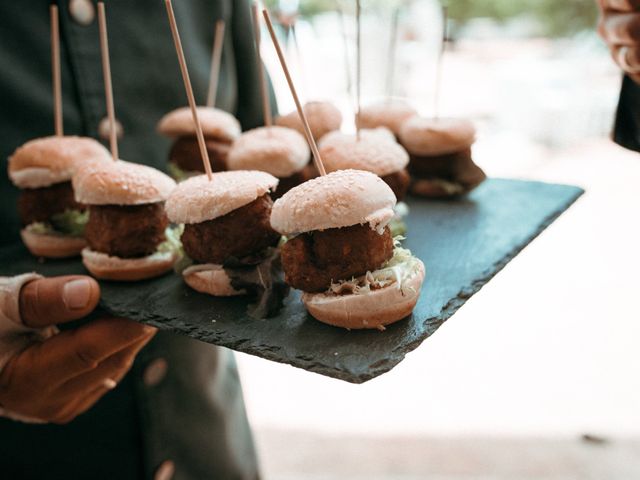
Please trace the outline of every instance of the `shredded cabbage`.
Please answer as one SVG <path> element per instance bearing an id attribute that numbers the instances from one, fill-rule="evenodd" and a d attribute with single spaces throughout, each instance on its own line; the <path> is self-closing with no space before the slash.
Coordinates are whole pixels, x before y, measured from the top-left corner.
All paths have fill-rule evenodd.
<path id="1" fill-rule="evenodd" d="M 63 212 L 52 216 L 50 222 L 34 222 L 26 227 L 28 231 L 36 234 L 47 235 L 56 235 L 78 237 L 83 236 L 85 227 L 89 217 L 89 211 L 69 210 Z"/>
<path id="2" fill-rule="evenodd" d="M 180 238 L 184 230 L 184 226 L 182 224 L 177 226 L 170 226 L 165 229 L 165 240 L 159 244 L 156 251 L 159 253 L 171 253 L 175 252 L 184 254 Z"/>
<path id="3" fill-rule="evenodd" d="M 410 250 L 399 246 L 403 237 L 398 236 L 394 238 L 394 252 L 393 257 L 389 260 L 379 269 L 372 272 L 368 271 L 365 275 L 359 277 L 332 283 L 326 293 L 331 295 L 354 294 L 358 295 L 363 294 L 395 284 L 398 290 L 403 290 L 403 283 L 414 275 L 419 264 L 419 260 L 411 254 Z"/>

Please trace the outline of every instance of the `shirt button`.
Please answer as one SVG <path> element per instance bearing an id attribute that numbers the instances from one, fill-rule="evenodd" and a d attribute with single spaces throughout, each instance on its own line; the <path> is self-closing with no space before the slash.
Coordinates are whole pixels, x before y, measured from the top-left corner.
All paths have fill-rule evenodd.
<path id="1" fill-rule="evenodd" d="M 76 23 L 83 26 L 87 26 L 91 24 L 95 18 L 96 13 L 95 8 L 91 0 L 69 0 L 69 11 L 71 16 Z"/>
<path id="2" fill-rule="evenodd" d="M 110 137 L 110 123 L 108 117 L 104 117 L 98 124 L 98 134 L 101 139 L 109 141 Z M 122 124 L 116 118 L 115 123 L 116 135 L 119 140 L 123 137 L 124 132 Z"/>
<path id="3" fill-rule="evenodd" d="M 156 471 L 154 476 L 154 480 L 171 480 L 175 472 L 175 465 L 173 461 L 169 460 L 165 460 L 161 464 Z"/>
<path id="4" fill-rule="evenodd" d="M 146 368 L 143 373 L 143 381 L 146 386 L 151 387 L 158 385 L 162 381 L 166 375 L 168 368 L 168 364 L 166 360 L 162 358 L 159 358 L 152 361 Z"/>

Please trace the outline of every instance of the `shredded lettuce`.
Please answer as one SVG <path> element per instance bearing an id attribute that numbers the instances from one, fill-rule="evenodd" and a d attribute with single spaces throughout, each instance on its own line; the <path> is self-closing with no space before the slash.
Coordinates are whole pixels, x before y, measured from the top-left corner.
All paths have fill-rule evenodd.
<path id="1" fill-rule="evenodd" d="M 80 237 L 84 234 L 84 230 L 89 218 L 89 211 L 70 210 L 68 209 L 61 213 L 51 216 L 51 224 L 54 229 L 60 233 L 67 235 Z"/>
<path id="2" fill-rule="evenodd" d="M 184 225 L 180 225 L 176 226 L 170 226 L 165 229 L 165 240 L 157 246 L 157 252 L 161 253 L 165 253 L 178 252 L 183 253 L 182 246 L 180 238 L 184 230 Z"/>
<path id="3" fill-rule="evenodd" d="M 368 271 L 365 275 L 359 277 L 332 283 L 326 293 L 331 295 L 354 294 L 358 295 L 365 294 L 375 290 L 395 285 L 398 290 L 404 290 L 404 282 L 414 275 L 419 265 L 419 260 L 411 254 L 410 250 L 400 247 L 400 243 L 403 238 L 399 236 L 394 238 L 394 250 L 393 257 L 389 260 L 379 269 L 372 272 Z"/>
<path id="4" fill-rule="evenodd" d="M 50 222 L 35 222 L 25 227 L 29 232 L 42 235 L 53 235 L 79 237 L 83 236 L 85 227 L 89 217 L 89 211 L 69 210 L 63 212 L 52 216 Z"/>
<path id="5" fill-rule="evenodd" d="M 391 234 L 394 238 L 400 236 L 406 235 L 408 229 L 406 224 L 402 218 L 396 215 L 388 224 Z"/>

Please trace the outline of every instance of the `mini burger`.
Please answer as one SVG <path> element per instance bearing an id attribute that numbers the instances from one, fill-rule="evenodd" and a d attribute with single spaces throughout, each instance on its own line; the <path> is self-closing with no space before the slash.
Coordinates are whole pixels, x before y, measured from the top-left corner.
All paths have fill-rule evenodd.
<path id="1" fill-rule="evenodd" d="M 400 142 L 410 154 L 409 170 L 412 178 L 411 192 L 417 195 L 438 198 L 458 196 L 469 192 L 485 180 L 486 176 L 482 169 L 472 161 L 471 147 L 475 140 L 476 130 L 470 121 L 458 119 L 431 119 L 415 116 L 403 123 L 400 133 Z"/>
<path id="2" fill-rule="evenodd" d="M 410 178 L 406 168 L 409 162 L 409 157 L 407 153 L 396 141 L 390 131 L 385 128 L 379 128 L 371 130 L 361 130 L 359 139 L 354 135 L 350 135 L 335 131 L 324 136 L 319 145 L 321 157 L 327 172 L 350 169 L 368 171 L 377 175 L 390 187 L 398 201 L 402 201 L 406 195 L 410 182 Z"/>
<path id="3" fill-rule="evenodd" d="M 91 138 L 71 136 L 52 136 L 32 140 L 17 149 L 8 160 L 8 174 L 11 180 L 21 191 L 18 201 L 18 212 L 24 227 L 20 234 L 24 243 L 33 255 L 48 258 L 60 258 L 78 255 L 86 245 L 83 235 L 88 216 L 85 206 L 75 200 L 71 179 L 76 170 L 83 168 L 94 162 L 106 162 L 111 161 L 109 152 L 99 143 Z"/>
<path id="4" fill-rule="evenodd" d="M 227 161 L 229 170 L 256 170 L 266 172 L 278 178 L 280 183 L 271 197 L 278 198 L 292 188 L 315 176 L 309 167 L 307 168 L 310 152 L 306 139 L 297 131 L 290 128 L 275 126 L 252 129 L 242 134 L 234 143 L 229 153 Z"/>
<path id="5" fill-rule="evenodd" d="M 402 124 L 411 117 L 417 115 L 417 111 L 404 101 L 396 99 L 391 99 L 362 107 L 359 115 L 356 119 L 356 124 L 362 129 L 372 129 L 380 127 L 384 127 L 388 129 L 398 138 Z"/>
<path id="6" fill-rule="evenodd" d="M 342 122 L 342 116 L 339 110 L 332 104 L 328 102 L 308 102 L 303 107 L 304 114 L 306 115 L 312 134 L 316 142 L 328 133 L 340 129 Z M 302 121 L 297 110 L 286 115 L 277 117 L 274 122 L 280 126 L 291 128 L 297 131 L 304 136 L 304 129 Z"/>
<path id="7" fill-rule="evenodd" d="M 232 296 L 246 293 L 245 289 L 236 289 L 233 285 L 234 270 L 247 266 L 259 264 L 266 256 L 266 251 L 277 246 L 281 236 L 271 227 L 269 220 L 273 203 L 269 194 L 278 185 L 278 180 L 268 173 L 256 171 L 227 171 L 213 174 L 211 181 L 204 175 L 193 177 L 179 184 L 167 200 L 166 209 L 169 220 L 177 224 L 184 224 L 184 230 L 181 237 L 184 253 L 195 263 L 182 271 L 185 282 L 196 291 L 216 296 Z"/>
<path id="8" fill-rule="evenodd" d="M 424 264 L 407 250 L 399 247 L 391 235 L 388 223 L 394 215 L 395 197 L 390 187 L 373 173 L 355 170 L 340 170 L 309 181 L 291 190 L 274 203 L 270 225 L 289 240 L 281 246 L 281 259 L 286 281 L 290 286 L 303 291 L 302 299 L 309 313 L 321 322 L 349 329 L 383 328 L 411 314 L 418 299 L 425 273 Z"/>
<path id="9" fill-rule="evenodd" d="M 84 266 L 97 278 L 108 280 L 133 281 L 159 276 L 171 270 L 177 257 L 178 248 L 164 211 L 164 203 L 176 184 L 170 177 L 150 167 L 119 160 L 101 163 L 78 171 L 72 178 L 76 201 L 89 206 L 89 217 L 85 230 L 85 236 L 88 246 L 81 252 Z"/>
<path id="10" fill-rule="evenodd" d="M 183 107 L 166 114 L 160 121 L 157 128 L 160 133 L 175 140 L 169 154 L 169 171 L 174 178 L 179 181 L 194 175 L 204 172 L 196 134 L 196 130 L 191 111 L 188 107 Z M 241 128 L 237 119 L 230 114 L 220 109 L 209 107 L 198 107 L 198 114 L 203 132 L 212 170 L 213 172 L 226 170 L 226 162 L 228 153 L 232 143 L 241 134 Z"/>

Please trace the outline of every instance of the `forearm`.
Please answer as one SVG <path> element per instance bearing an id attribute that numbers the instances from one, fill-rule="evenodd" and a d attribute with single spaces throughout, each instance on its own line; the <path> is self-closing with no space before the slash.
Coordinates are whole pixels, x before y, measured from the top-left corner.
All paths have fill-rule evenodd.
<path id="1" fill-rule="evenodd" d="M 635 82 L 627 76 L 625 76 L 620 96 L 615 122 L 613 137 L 614 141 L 620 145 L 631 150 L 640 151 L 640 84 Z"/>

